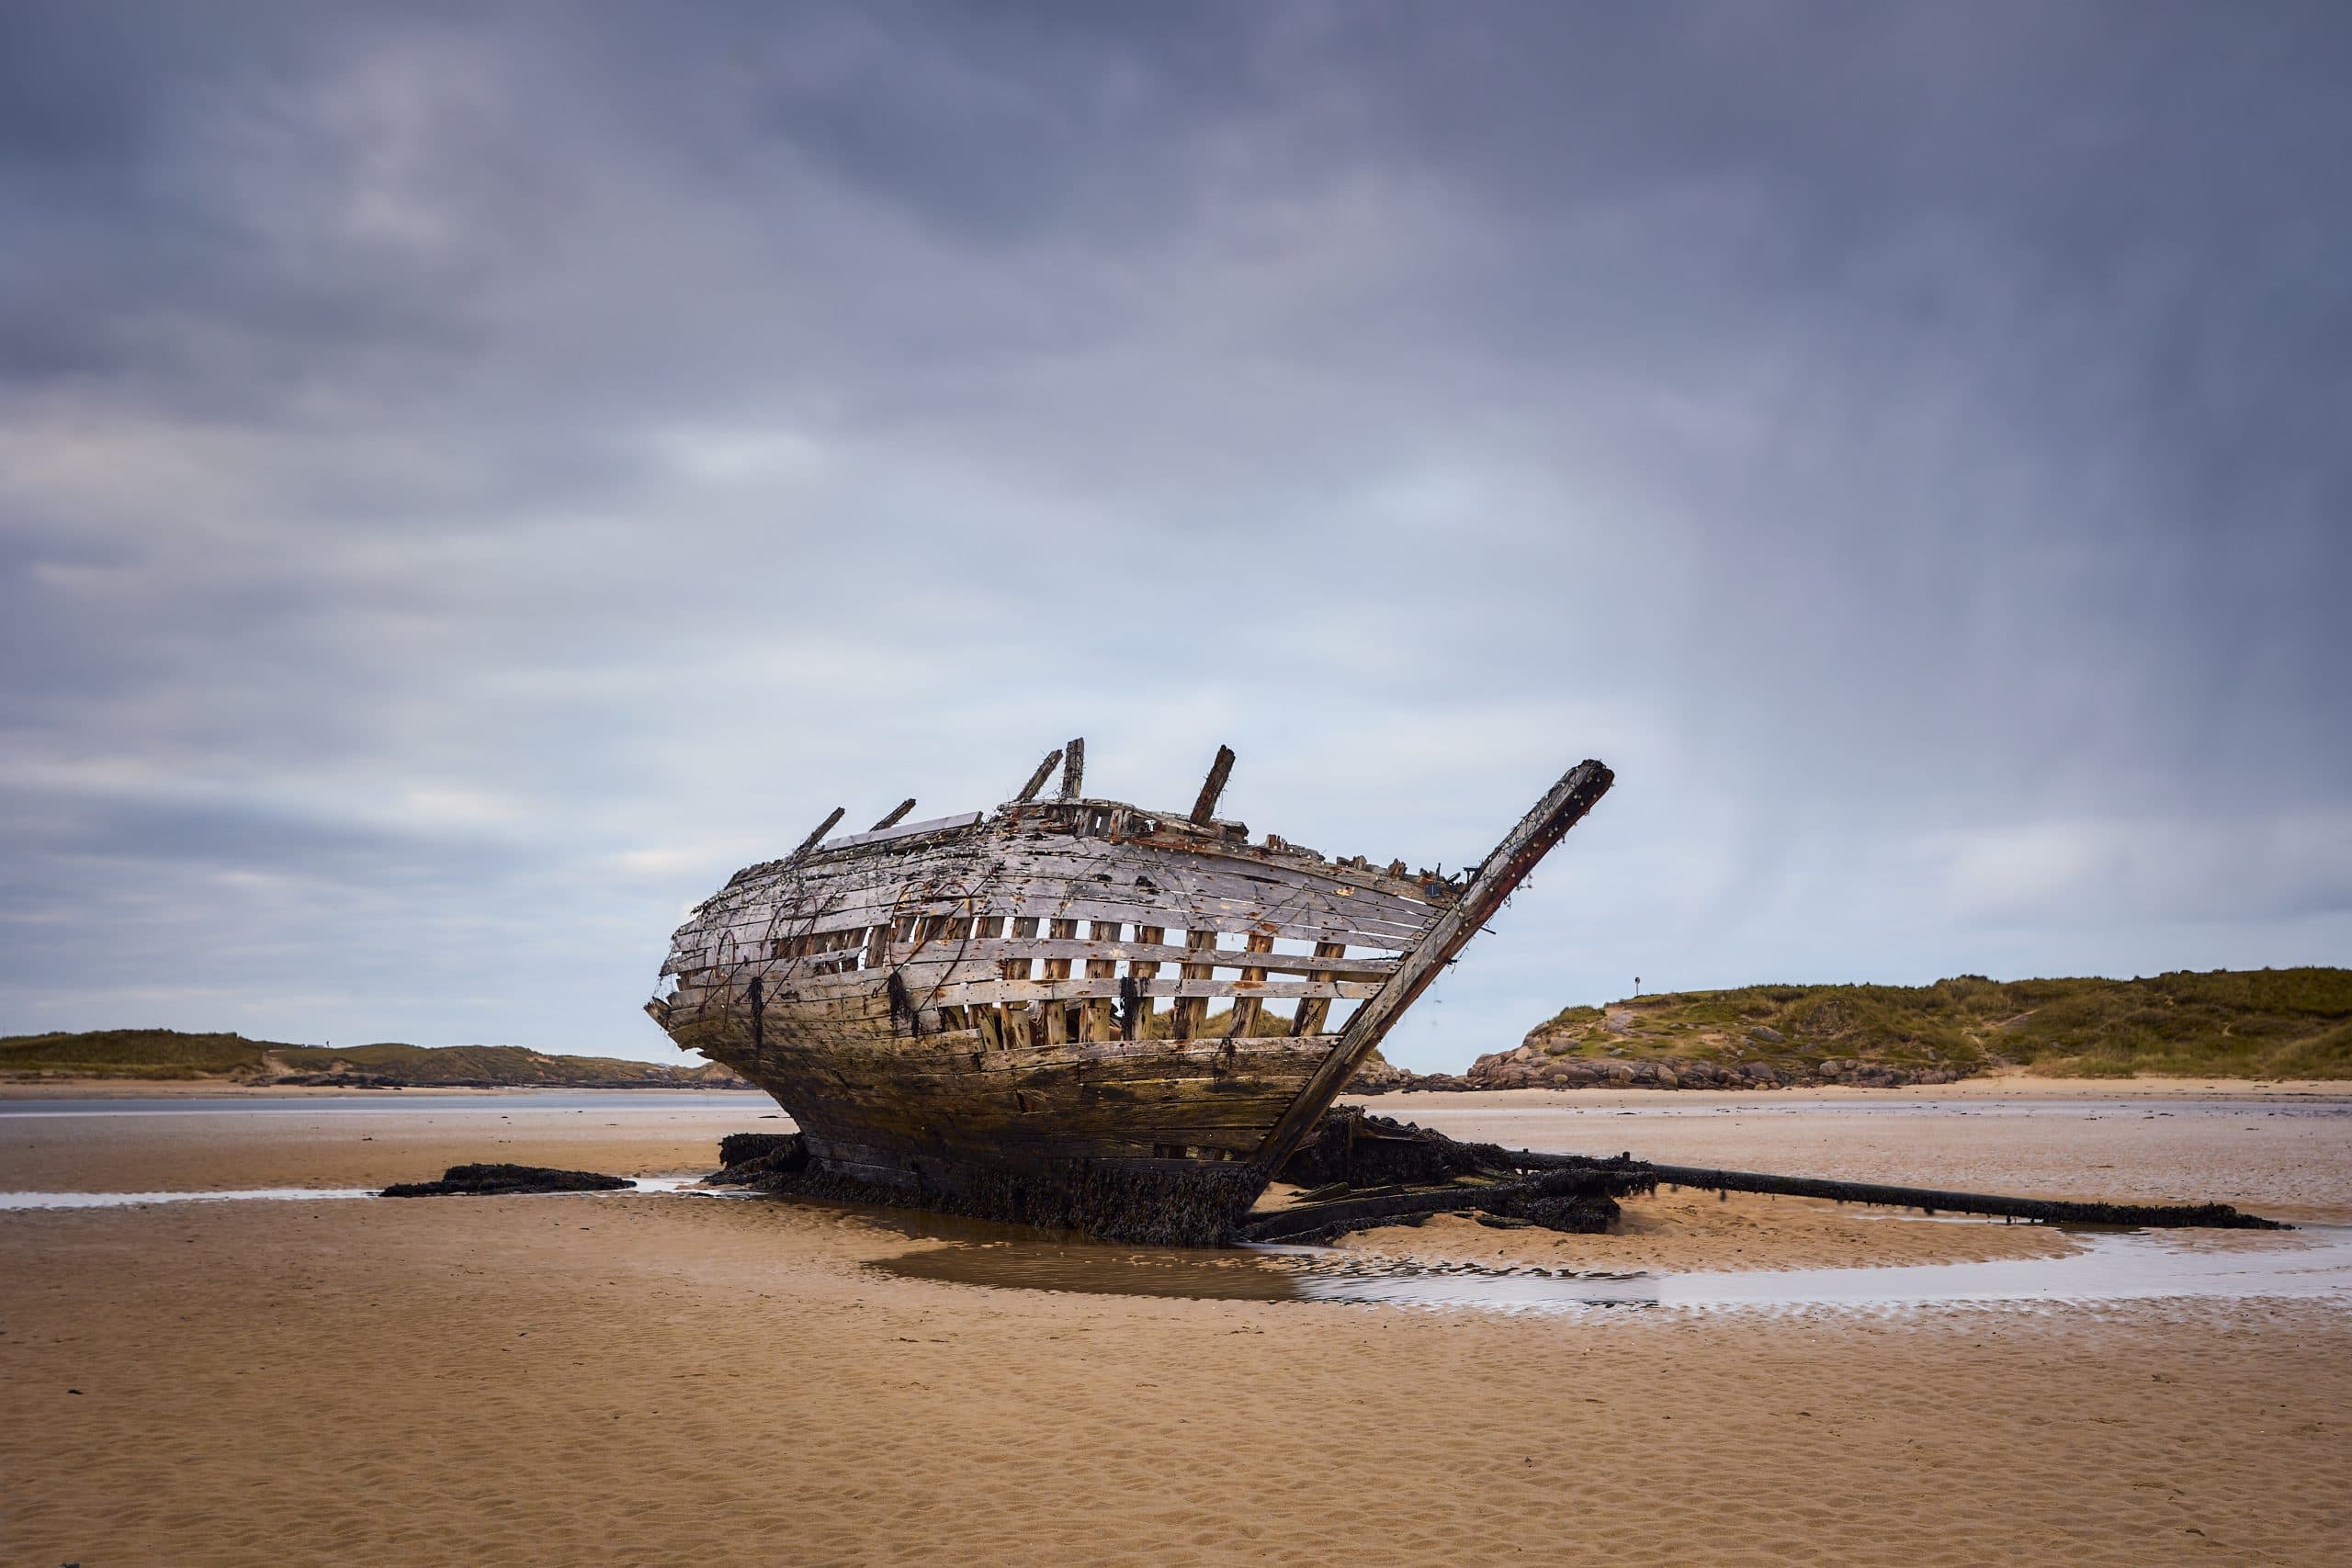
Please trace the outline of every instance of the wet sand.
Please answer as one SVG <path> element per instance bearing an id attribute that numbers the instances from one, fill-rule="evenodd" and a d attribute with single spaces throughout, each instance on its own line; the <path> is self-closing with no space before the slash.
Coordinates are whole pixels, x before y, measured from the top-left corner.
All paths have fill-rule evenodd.
<path id="1" fill-rule="evenodd" d="M 2 1560 L 40 1563 L 454 1562 L 2338 1562 L 2352 1560 L 2352 1305 L 2253 1300 L 1781 1313 L 1603 1311 L 1548 1319 L 1384 1307 L 1003 1291 L 882 1276 L 861 1266 L 912 1248 L 906 1224 L 814 1206 L 677 1195 L 515 1199 L 238 1202 L 0 1214 Z M 2036 1191 L 2156 1198 L 2217 1171 L 2233 1201 L 2352 1217 L 2352 1145 L 2340 1100 L 2244 1101 L 2172 1117 L 1933 1109 L 1845 1115 L 1767 1094 L 1693 1113 L 1699 1096 L 1560 1097 L 1518 1093 L 1423 1119 L 1466 1135 L 1813 1172 L 1990 1187 L 2018 1172 Z M 646 1173 L 706 1166 L 719 1132 L 777 1126 L 730 1096 L 725 1105 L 620 1111 L 449 1113 L 414 1105 L 350 1115 L 0 1118 L 0 1189 L 340 1186 L 413 1176 L 477 1156 Z M 1351 1248 L 1567 1248 L 1592 1267 L 1786 1268 L 2031 1255 L 2075 1243 L 2045 1228 L 1934 1222 L 1788 1200 L 1668 1193 L 1632 1207 L 1623 1236 L 1539 1239 L 1452 1220 L 1354 1240 Z M 1507 1116 L 1566 1097 L 1577 1115 Z M 2285 1102 L 2312 1114 L 2237 1116 Z"/>
<path id="2" fill-rule="evenodd" d="M 132 1191 L 288 1186 L 338 1188 L 432 1179 L 452 1164 L 492 1160 L 636 1176 L 712 1170 L 719 1138 L 731 1132 L 790 1129 L 767 1097 L 620 1093 L 594 1105 L 545 1110 L 528 1095 L 368 1098 L 328 1096 L 244 1111 L 179 1110 L 175 1100 L 123 1100 L 119 1114 L 62 1111 L 57 1101 L 0 1099 L 0 1189 Z"/>

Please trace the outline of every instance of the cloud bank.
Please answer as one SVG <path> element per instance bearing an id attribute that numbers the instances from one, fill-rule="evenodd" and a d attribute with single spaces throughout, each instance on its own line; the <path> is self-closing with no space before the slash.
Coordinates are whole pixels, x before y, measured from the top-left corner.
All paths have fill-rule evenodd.
<path id="1" fill-rule="evenodd" d="M 682 908 L 842 805 L 871 818 L 911 793 L 926 815 L 992 805 L 1049 746 L 1086 734 L 1094 791 L 1181 807 L 1218 741 L 1240 750 L 1229 808 L 1326 852 L 1472 862 L 1567 763 L 1602 756 L 1621 784 L 1395 1040 L 1409 1066 L 1457 1066 L 1566 1004 L 1665 987 L 2341 962 L 2352 948 L 2352 217 L 2337 189 L 2352 142 L 2352 31 L 2335 8 L 1529 6 L 174 7 L 62 4 L 0 19 L 0 1030 L 167 1023 L 301 1039 L 480 1041 L 662 1057 L 669 1046 L 637 1011 Z"/>

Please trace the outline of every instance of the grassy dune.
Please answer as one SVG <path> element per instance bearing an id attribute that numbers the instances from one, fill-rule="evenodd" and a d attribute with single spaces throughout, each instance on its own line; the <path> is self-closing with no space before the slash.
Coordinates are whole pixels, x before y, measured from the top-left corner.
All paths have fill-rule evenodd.
<path id="1" fill-rule="evenodd" d="M 1529 1034 L 1526 1043 L 1559 1059 L 1680 1060 L 1765 1064 L 1784 1074 L 1808 1077 L 1852 1064 L 1973 1072 L 2011 1064 L 2058 1076 L 2124 1077 L 2138 1074 L 2259 1077 L 2352 1078 L 2352 970 L 2314 967 L 2260 971 L 2177 972 L 2132 981 L 2089 978 L 2001 982 L 1964 976 L 1917 987 L 1871 986 L 1760 986 L 1732 990 L 1651 995 L 1599 1007 L 1569 1007 Z"/>
<path id="2" fill-rule="evenodd" d="M 715 1064 L 658 1064 L 624 1059 L 548 1055 L 513 1046 L 425 1047 L 394 1043 L 333 1048 L 251 1040 L 234 1033 L 192 1033 L 153 1028 L 0 1037 L 0 1077 L 96 1077 L 162 1080 L 222 1078 L 243 1082 L 263 1082 L 316 1075 L 369 1077 L 421 1087 L 464 1084 L 533 1086 L 685 1086 L 732 1078 Z"/>

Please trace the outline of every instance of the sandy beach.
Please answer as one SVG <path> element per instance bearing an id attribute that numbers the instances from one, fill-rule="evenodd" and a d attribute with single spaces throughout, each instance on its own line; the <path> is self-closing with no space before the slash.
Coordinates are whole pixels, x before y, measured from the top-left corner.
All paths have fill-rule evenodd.
<path id="1" fill-rule="evenodd" d="M 0 1371 L 6 1392 L 0 1557 L 32 1563 L 1071 1562 L 2335 1562 L 2351 1557 L 2352 1301 L 2251 1296 L 1551 1314 L 984 1288 L 878 1273 L 865 1265 L 926 1248 L 1022 1247 L 1020 1236 L 823 1206 L 678 1194 L 401 1201 L 329 1199 L 0 1212 Z M 1473 1138 L 1783 1170 L 2106 1198 L 2218 1197 L 2320 1226 L 2288 1237 L 2206 1236 L 2198 1247 L 2309 1247 L 2352 1217 L 2352 1098 L 2344 1086 L 2011 1085 L 1996 1094 L 1385 1096 L 1372 1108 Z M 775 1126 L 752 1097 L 626 1097 L 556 1109 L 450 1099 L 209 1112 L 21 1115 L 81 1102 L 9 1100 L 0 1113 L 0 1190 L 112 1192 L 376 1185 L 479 1156 L 650 1175 L 707 1168 L 720 1133 Z M 1351 1237 L 1343 1260 L 1632 1271 L 1847 1269 L 2064 1257 L 2085 1238 L 2045 1227 L 1938 1220 L 1798 1201 L 1665 1191 L 1630 1204 L 1621 1235 L 1572 1238 L 1444 1219 Z"/>

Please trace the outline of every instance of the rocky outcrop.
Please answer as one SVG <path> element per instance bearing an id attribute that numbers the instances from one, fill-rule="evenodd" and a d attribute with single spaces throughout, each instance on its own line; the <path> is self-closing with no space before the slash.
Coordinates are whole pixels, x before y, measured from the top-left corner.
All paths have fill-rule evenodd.
<path id="1" fill-rule="evenodd" d="M 450 1167 L 439 1180 L 394 1184 L 382 1190 L 383 1197 L 414 1197 L 449 1195 L 478 1195 L 634 1190 L 635 1181 L 605 1174 L 507 1164 L 470 1164 Z"/>
<path id="2" fill-rule="evenodd" d="M 809 1157 L 803 1134 L 797 1133 L 784 1134 L 763 1133 L 738 1133 L 721 1138 L 719 1148 L 723 1168 L 706 1179 L 712 1185 L 743 1186 L 757 1184 L 769 1178 L 797 1174 L 807 1168 Z"/>
<path id="3" fill-rule="evenodd" d="M 1851 1058 L 1829 1059 L 1816 1067 L 1797 1069 L 1763 1063 L 1730 1063 L 1675 1057 L 1649 1058 L 1555 1055 L 1532 1042 L 1508 1051 L 1483 1055 L 1462 1075 L 1404 1075 L 1388 1088 L 1444 1091 L 1541 1089 L 1765 1089 L 1840 1084 L 1879 1088 L 1953 1082 L 1962 1075 L 1946 1068 L 1908 1068 L 1862 1064 Z"/>
<path id="4" fill-rule="evenodd" d="M 1855 1084 L 1865 1089 L 1898 1089 L 1905 1084 L 1951 1084 L 1962 1077 L 1948 1067 L 1904 1067 L 1860 1063 L 1852 1058 L 1831 1058 L 1813 1068 L 1767 1063 L 1717 1063 L 1682 1058 L 1587 1058 L 1583 1055 L 1555 1055 L 1531 1043 L 1509 1051 L 1492 1051 L 1475 1061 L 1463 1077 L 1471 1089 L 1798 1089 L 1823 1084 Z"/>

